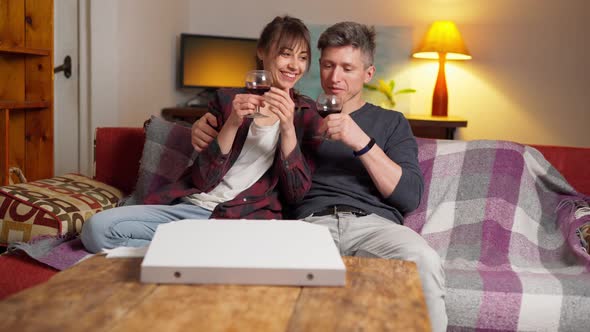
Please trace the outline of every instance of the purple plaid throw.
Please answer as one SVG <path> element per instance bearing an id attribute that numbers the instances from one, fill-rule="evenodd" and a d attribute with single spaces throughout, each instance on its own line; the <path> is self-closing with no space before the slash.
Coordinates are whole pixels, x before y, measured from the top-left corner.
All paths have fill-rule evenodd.
<path id="1" fill-rule="evenodd" d="M 590 215 L 587 208 L 590 198 L 577 193 L 537 150 L 530 147 L 503 141 L 450 141 L 418 139 L 420 164 L 425 178 L 425 190 L 420 207 L 406 217 L 405 224 L 420 233 L 441 256 L 446 275 L 447 307 L 449 318 L 449 330 L 477 330 L 580 331 L 587 330 L 590 314 L 590 257 L 583 248 L 575 231 L 583 224 L 590 222 Z"/>

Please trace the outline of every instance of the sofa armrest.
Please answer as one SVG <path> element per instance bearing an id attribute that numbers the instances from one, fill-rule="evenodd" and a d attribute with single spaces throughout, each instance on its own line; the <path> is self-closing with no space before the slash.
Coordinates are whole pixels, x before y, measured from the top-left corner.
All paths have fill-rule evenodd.
<path id="1" fill-rule="evenodd" d="M 102 128 L 97 128 L 95 134 L 95 174 L 94 178 L 98 181 L 111 185 L 121 190 L 126 194 L 130 194 L 133 190 L 137 181 L 139 166 L 145 140 L 144 128 L 104 127 Z"/>

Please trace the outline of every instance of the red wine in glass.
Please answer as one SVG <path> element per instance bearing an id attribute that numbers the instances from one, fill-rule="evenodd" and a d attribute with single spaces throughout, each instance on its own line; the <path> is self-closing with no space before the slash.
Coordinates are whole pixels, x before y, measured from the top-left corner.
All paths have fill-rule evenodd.
<path id="1" fill-rule="evenodd" d="M 320 116 L 324 118 L 331 114 L 341 113 L 343 105 L 342 98 L 337 95 L 321 93 L 318 97 L 316 101 L 317 107 L 317 111 Z M 315 138 L 326 139 L 326 132 L 325 134 Z"/>
<path id="2" fill-rule="evenodd" d="M 247 73 L 245 81 L 246 91 L 251 94 L 262 95 L 270 90 L 272 83 L 272 76 L 270 72 L 265 70 L 252 70 Z M 255 112 L 247 116 L 251 118 L 266 117 L 268 116 L 260 113 L 260 107 L 256 106 Z"/>
<path id="3" fill-rule="evenodd" d="M 340 105 L 340 107 L 332 107 L 324 106 L 322 109 L 318 108 L 318 113 L 322 118 L 326 118 L 328 115 L 332 114 L 336 114 L 341 113 L 342 109 Z"/>
<path id="4" fill-rule="evenodd" d="M 246 89 L 249 94 L 253 94 L 260 95 L 260 96 L 269 91 L 271 87 L 262 85 L 249 87 L 247 85 Z"/>

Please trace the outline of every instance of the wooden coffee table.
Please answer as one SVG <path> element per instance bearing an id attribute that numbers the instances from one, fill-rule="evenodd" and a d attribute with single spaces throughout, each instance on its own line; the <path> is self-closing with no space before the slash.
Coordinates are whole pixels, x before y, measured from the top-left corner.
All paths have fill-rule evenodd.
<path id="1" fill-rule="evenodd" d="M 139 282 L 141 259 L 108 259 L 98 255 L 54 276 L 47 282 L 9 297 L 0 303 L 0 331 L 215 331 L 429 331 L 430 327 L 421 285 L 415 263 L 403 261 L 349 257 L 343 258 L 347 268 L 347 287 L 296 287 L 221 285 L 179 285 L 143 284 Z"/>

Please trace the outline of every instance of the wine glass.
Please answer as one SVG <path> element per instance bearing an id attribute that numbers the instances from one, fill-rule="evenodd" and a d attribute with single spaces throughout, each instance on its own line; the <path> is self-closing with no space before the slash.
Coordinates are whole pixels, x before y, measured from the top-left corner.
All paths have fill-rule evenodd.
<path id="1" fill-rule="evenodd" d="M 331 94 L 321 93 L 318 97 L 316 101 L 318 114 L 323 118 L 327 117 L 328 115 L 333 114 L 341 113 L 343 105 L 343 102 L 341 97 L 337 95 Z M 315 138 L 326 139 L 326 132 L 321 136 L 315 136 Z"/>
<path id="2" fill-rule="evenodd" d="M 246 87 L 247 92 L 251 94 L 262 95 L 270 90 L 272 83 L 272 76 L 270 72 L 265 70 L 252 70 L 247 73 L 245 81 Z M 245 116 L 250 118 L 269 117 L 261 113 L 258 105 L 256 107 L 255 113 Z"/>

